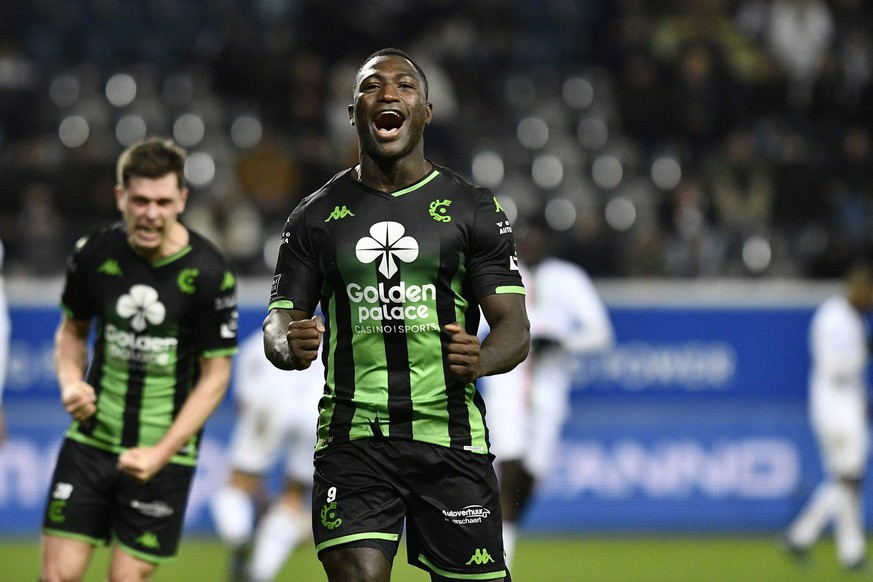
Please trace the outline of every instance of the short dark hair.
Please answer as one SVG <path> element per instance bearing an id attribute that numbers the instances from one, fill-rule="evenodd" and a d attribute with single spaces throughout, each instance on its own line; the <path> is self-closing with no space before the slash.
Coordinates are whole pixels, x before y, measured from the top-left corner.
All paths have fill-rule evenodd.
<path id="1" fill-rule="evenodd" d="M 177 182 L 180 189 L 185 187 L 184 167 L 187 155 L 184 149 L 177 145 L 170 139 L 152 137 L 132 144 L 119 157 L 116 170 L 116 179 L 118 186 L 126 189 L 130 182 L 131 177 L 135 176 L 153 179 L 160 178 L 170 173 L 174 173 L 177 177 Z"/>
<path id="2" fill-rule="evenodd" d="M 425 99 L 427 99 L 429 94 L 428 81 L 423 69 L 405 52 L 399 49 L 393 48 L 383 48 L 367 56 L 357 71 L 355 77 L 355 85 L 353 88 L 353 94 L 357 94 L 357 79 L 367 62 L 375 58 L 383 56 L 397 56 L 405 59 L 410 62 L 420 77 L 423 85 Z"/>

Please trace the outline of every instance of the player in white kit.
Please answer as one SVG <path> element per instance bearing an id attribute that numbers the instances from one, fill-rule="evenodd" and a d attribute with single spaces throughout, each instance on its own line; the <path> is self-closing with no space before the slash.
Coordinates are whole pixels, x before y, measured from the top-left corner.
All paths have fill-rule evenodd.
<path id="1" fill-rule="evenodd" d="M 318 405 L 324 386 L 323 368 L 319 358 L 306 370 L 291 372 L 277 369 L 265 358 L 262 333 L 259 328 L 242 344 L 234 369 L 234 393 L 237 399 L 238 415 L 228 452 L 230 471 L 228 481 L 211 500 L 212 515 L 219 538 L 235 552 L 230 578 L 250 582 L 261 582 L 273 580 L 294 548 L 311 537 L 310 496 L 313 474 L 312 458 L 316 440 Z M 284 461 L 284 481 L 282 494 L 272 500 L 267 499 L 268 475 L 280 460 Z"/>
<path id="2" fill-rule="evenodd" d="M 846 278 L 845 294 L 828 298 L 816 310 L 810 327 L 809 344 L 812 362 L 809 390 L 809 410 L 812 427 L 817 438 L 825 476 L 824 481 L 816 488 L 807 504 L 788 529 L 785 542 L 791 552 L 802 555 L 815 543 L 827 525 L 833 522 L 839 563 L 847 569 L 857 568 L 864 563 L 866 543 L 862 505 L 862 480 L 866 471 L 869 441 L 867 378 L 869 329 L 864 316 L 873 308 L 873 271 L 869 265 L 857 265 L 851 269 Z"/>
<path id="3" fill-rule="evenodd" d="M 4 252 L 2 241 L 0 241 L 0 445 L 3 444 L 7 437 L 7 431 L 3 406 L 2 401 L 8 362 L 11 331 L 11 325 L 3 278 Z"/>
<path id="4" fill-rule="evenodd" d="M 503 533 L 507 565 L 511 567 L 519 524 L 536 484 L 550 469 L 562 428 L 568 416 L 574 356 L 610 349 L 614 342 L 614 333 L 607 311 L 587 273 L 577 265 L 551 256 L 553 232 L 542 220 L 534 219 L 515 229 L 520 269 L 526 290 L 526 304 L 530 323 L 531 351 L 527 359 L 510 372 L 480 379 L 480 386 L 484 394 L 492 451 L 496 457 L 504 522 Z"/>

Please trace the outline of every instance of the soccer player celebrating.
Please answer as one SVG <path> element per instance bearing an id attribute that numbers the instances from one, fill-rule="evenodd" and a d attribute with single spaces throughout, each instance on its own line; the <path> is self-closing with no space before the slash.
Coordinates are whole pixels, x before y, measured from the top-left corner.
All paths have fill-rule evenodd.
<path id="1" fill-rule="evenodd" d="M 229 262 L 208 242 L 178 221 L 189 195 L 184 180 L 185 152 L 168 140 L 148 139 L 126 149 L 118 159 L 115 198 L 124 221 L 79 240 L 69 260 L 62 297 L 62 317 L 55 336 L 55 360 L 62 404 L 73 418 L 57 460 L 43 519 L 42 582 L 82 580 L 96 545 L 113 543 L 108 580 L 148 580 L 159 564 L 176 555 L 203 425 L 225 395 L 231 370 L 231 357 L 236 351 L 237 305 L 235 277 Z M 89 337 L 94 322 L 93 357 L 88 361 Z"/>
<path id="2" fill-rule="evenodd" d="M 432 117 L 425 74 L 405 53 L 387 48 L 368 57 L 356 74 L 349 123 L 358 130 L 359 164 L 338 174 L 297 207 L 286 222 L 264 332 L 266 356 L 280 369 L 306 369 L 322 343 L 327 373 L 318 426 L 313 497 L 313 530 L 317 552 L 330 581 L 387 581 L 405 521 L 409 562 L 429 572 L 432 580 L 509 580 L 504 563 L 498 486 L 489 449 L 483 402 L 474 382 L 482 376 L 509 371 L 526 357 L 529 347 L 528 323 L 510 224 L 494 195 L 424 158 L 423 134 Z M 481 309 L 492 331 L 480 344 L 476 335 Z M 320 303 L 324 318 L 311 316 Z"/>

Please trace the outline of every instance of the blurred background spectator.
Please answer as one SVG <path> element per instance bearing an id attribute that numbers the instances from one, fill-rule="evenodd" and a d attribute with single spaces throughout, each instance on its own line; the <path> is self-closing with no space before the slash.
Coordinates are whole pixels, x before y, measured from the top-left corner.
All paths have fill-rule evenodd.
<path id="1" fill-rule="evenodd" d="M 873 228 L 873 82 L 873 4 L 860 0 L 259 0 L 38 0 L 0 4 L 0 236 L 6 244 L 8 276 L 61 274 L 63 258 L 78 235 L 114 216 L 109 167 L 122 148 L 147 135 L 170 135 L 191 153 L 186 171 L 193 195 L 187 216 L 235 261 L 241 274 L 269 275 L 275 242 L 269 238 L 297 202 L 355 159 L 353 132 L 342 121 L 351 98 L 348 69 L 375 49 L 393 45 L 408 51 L 431 72 L 431 100 L 440 112 L 427 140 L 434 161 L 465 171 L 471 180 L 494 189 L 511 219 L 545 206 L 548 222 L 560 237 L 558 255 L 578 262 L 594 277 L 834 277 L 856 258 L 870 253 Z"/>

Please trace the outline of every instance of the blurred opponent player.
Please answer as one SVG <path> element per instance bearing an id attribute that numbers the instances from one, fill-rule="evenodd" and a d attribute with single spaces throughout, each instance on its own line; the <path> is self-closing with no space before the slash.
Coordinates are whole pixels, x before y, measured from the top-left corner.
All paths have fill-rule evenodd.
<path id="1" fill-rule="evenodd" d="M 9 353 L 9 349 L 11 330 L 11 326 L 5 290 L 3 274 L 4 256 L 4 248 L 1 240 L 0 243 L 0 446 L 4 443 L 7 436 L 7 432 L 5 418 L 2 401 L 3 391 L 5 384 L 6 375 Z"/>
<path id="2" fill-rule="evenodd" d="M 306 371 L 292 372 L 277 369 L 265 358 L 262 333 L 259 328 L 242 343 L 234 372 L 234 393 L 237 399 L 238 416 L 228 451 L 231 470 L 228 481 L 211 500 L 212 515 L 219 536 L 234 552 L 231 579 L 258 582 L 273 580 L 294 548 L 310 537 L 310 497 L 313 470 L 312 457 L 316 442 L 318 407 L 324 384 L 323 367 L 319 358 Z M 271 502 L 267 499 L 268 477 L 279 458 L 283 459 L 285 480 L 281 494 Z M 269 504 L 261 517 L 262 503 Z"/>
<path id="3" fill-rule="evenodd" d="M 574 356 L 609 349 L 614 343 L 614 333 L 607 311 L 586 272 L 575 264 L 551 257 L 553 230 L 541 219 L 533 219 L 516 230 L 520 268 L 527 292 L 526 299 L 531 335 L 531 351 L 529 357 L 511 372 L 480 379 L 485 396 L 492 448 L 497 460 L 502 510 L 504 517 L 503 531 L 507 565 L 511 566 L 520 522 L 536 484 L 550 468 L 561 430 L 569 412 L 569 400 Z"/>
<path id="4" fill-rule="evenodd" d="M 817 308 L 811 323 L 809 340 L 812 362 L 809 391 L 809 410 L 812 427 L 817 439 L 826 478 L 816 489 L 805 507 L 789 527 L 785 540 L 788 550 L 797 555 L 805 554 L 816 541 L 826 526 L 833 520 L 838 559 L 844 568 L 855 569 L 864 564 L 866 543 L 861 500 L 861 483 L 866 471 L 869 435 L 867 405 L 868 325 L 863 316 L 873 308 L 873 268 L 868 264 L 857 264 L 846 275 L 845 293 L 828 298 Z"/>

